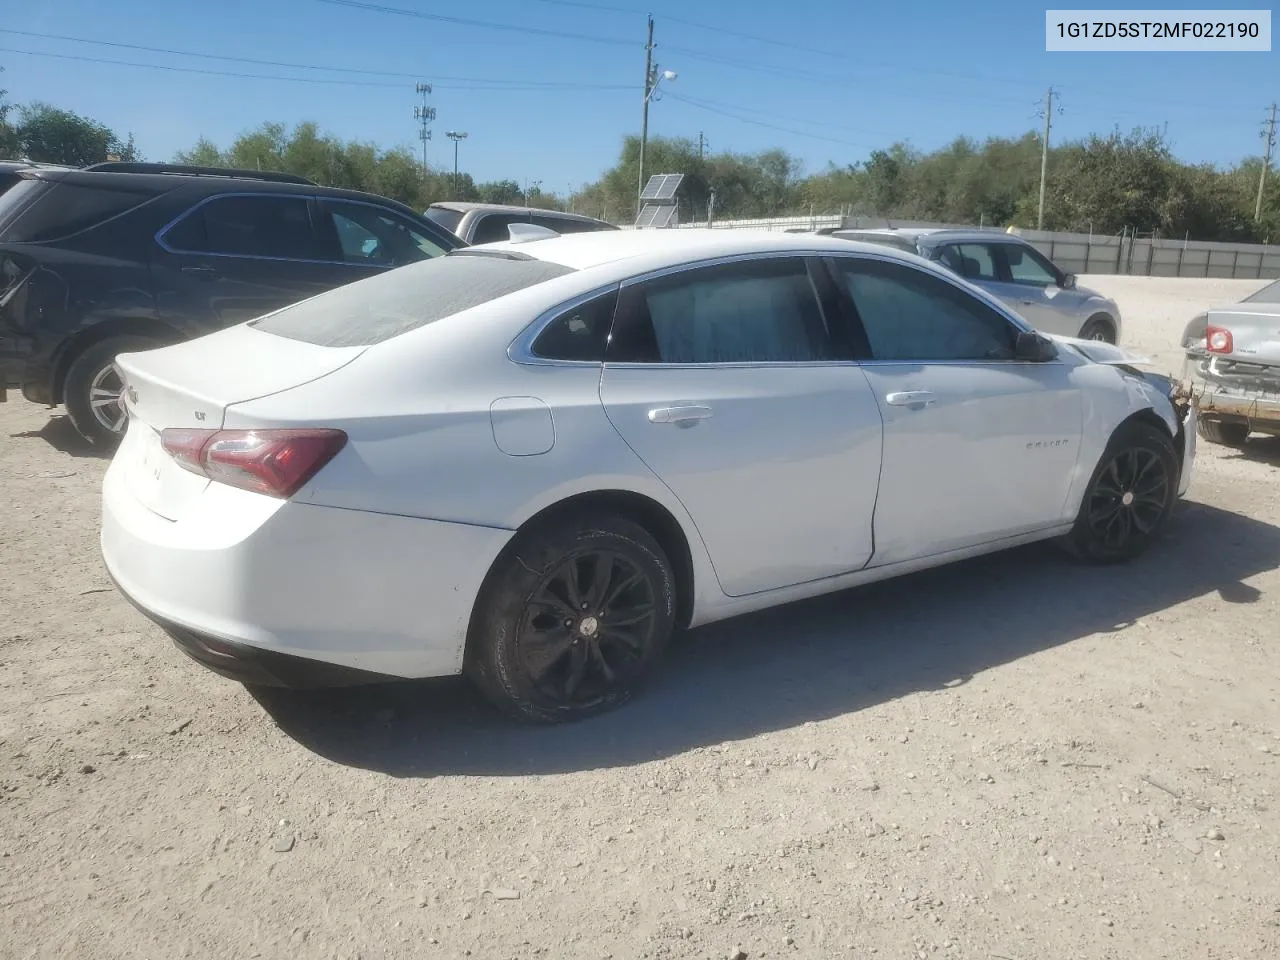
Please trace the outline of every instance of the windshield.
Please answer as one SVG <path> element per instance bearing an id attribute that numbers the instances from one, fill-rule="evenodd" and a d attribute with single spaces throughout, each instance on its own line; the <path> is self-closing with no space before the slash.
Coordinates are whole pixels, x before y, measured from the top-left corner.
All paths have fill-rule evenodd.
<path id="1" fill-rule="evenodd" d="M 1246 298 L 1241 302 L 1280 303 L 1280 280 L 1273 282 Z"/>

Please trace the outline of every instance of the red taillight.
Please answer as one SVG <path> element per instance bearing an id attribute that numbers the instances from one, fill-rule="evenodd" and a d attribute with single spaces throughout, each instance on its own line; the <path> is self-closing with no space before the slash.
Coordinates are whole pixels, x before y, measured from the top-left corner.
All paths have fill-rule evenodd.
<path id="1" fill-rule="evenodd" d="M 348 439 L 341 430 L 319 429 L 204 430 L 170 428 L 162 431 L 161 440 L 164 447 L 183 468 L 212 480 L 274 497 L 287 498 L 293 495 L 339 452 Z"/>
<path id="2" fill-rule="evenodd" d="M 1233 352 L 1233 338 L 1231 332 L 1227 329 L 1208 325 L 1206 329 L 1206 349 L 1210 352 L 1227 354 Z"/>

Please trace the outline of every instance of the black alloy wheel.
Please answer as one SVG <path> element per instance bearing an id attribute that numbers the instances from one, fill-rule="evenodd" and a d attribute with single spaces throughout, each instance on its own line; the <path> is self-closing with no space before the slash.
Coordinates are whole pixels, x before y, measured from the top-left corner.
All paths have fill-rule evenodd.
<path id="1" fill-rule="evenodd" d="M 1069 539 L 1072 550 L 1084 559 L 1104 563 L 1128 560 L 1143 552 L 1159 533 L 1169 516 L 1176 498 L 1179 470 L 1176 453 L 1170 435 L 1151 424 L 1131 421 L 1118 430 L 1100 460 L 1083 499 L 1077 521 Z"/>
<path id="2" fill-rule="evenodd" d="M 625 518 L 599 514 L 537 527 L 521 533 L 494 566 L 479 597 L 469 632 L 465 672 L 497 707 L 518 719 L 543 723 L 576 720 L 616 707 L 630 699 L 655 670 L 675 626 L 675 583 L 671 565 L 662 548 L 644 528 Z"/>

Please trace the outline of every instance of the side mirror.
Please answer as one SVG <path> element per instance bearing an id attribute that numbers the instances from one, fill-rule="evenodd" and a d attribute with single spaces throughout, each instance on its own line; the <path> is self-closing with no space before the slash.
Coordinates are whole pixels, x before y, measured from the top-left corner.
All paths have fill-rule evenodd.
<path id="1" fill-rule="evenodd" d="M 1034 331 L 1019 331 L 1015 340 L 1014 358 L 1019 361 L 1028 362 L 1046 362 L 1057 358 L 1058 352 L 1055 344 L 1049 339 Z"/>
<path id="2" fill-rule="evenodd" d="M 1077 284 L 1077 277 L 1073 274 L 1069 273 L 1064 276 L 1063 284 L 1062 285 L 1064 289 L 1074 289 Z"/>

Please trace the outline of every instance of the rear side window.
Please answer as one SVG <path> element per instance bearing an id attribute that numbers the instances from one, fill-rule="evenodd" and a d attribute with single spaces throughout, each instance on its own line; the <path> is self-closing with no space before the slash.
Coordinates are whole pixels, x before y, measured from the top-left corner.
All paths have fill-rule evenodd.
<path id="1" fill-rule="evenodd" d="M 150 194 L 64 182 L 53 182 L 31 178 L 25 178 L 0 196 L 0 238 L 8 242 L 39 242 L 60 239 L 76 234 L 137 207 L 150 198 Z"/>
<path id="2" fill-rule="evenodd" d="M 372 345 L 509 294 L 573 272 L 571 268 L 549 262 L 488 256 L 469 255 L 436 257 L 337 288 L 249 323 L 264 332 L 319 345 L 336 347 Z"/>
<path id="3" fill-rule="evenodd" d="M 317 236 L 312 227 L 306 198 L 263 195 L 228 195 L 214 198 L 195 207 L 163 234 L 162 240 L 173 252 L 305 260 L 320 259 L 321 252 Z"/>
<path id="4" fill-rule="evenodd" d="M 620 296 L 617 319 L 607 358 L 611 362 L 640 362 L 674 364 L 737 363 L 796 363 L 837 359 L 803 258 L 764 258 L 691 270 L 626 288 Z"/>
<path id="5" fill-rule="evenodd" d="M 440 241 L 420 227 L 391 211 L 369 204 L 335 200 L 320 200 L 319 208 L 323 217 L 329 217 L 335 231 L 342 259 L 347 262 L 388 266 L 398 266 L 441 255 L 447 251 Z"/>
<path id="6" fill-rule="evenodd" d="M 618 295 L 616 289 L 565 311 L 549 323 L 537 337 L 532 346 L 532 353 L 539 358 L 574 361 L 603 362 Z"/>

